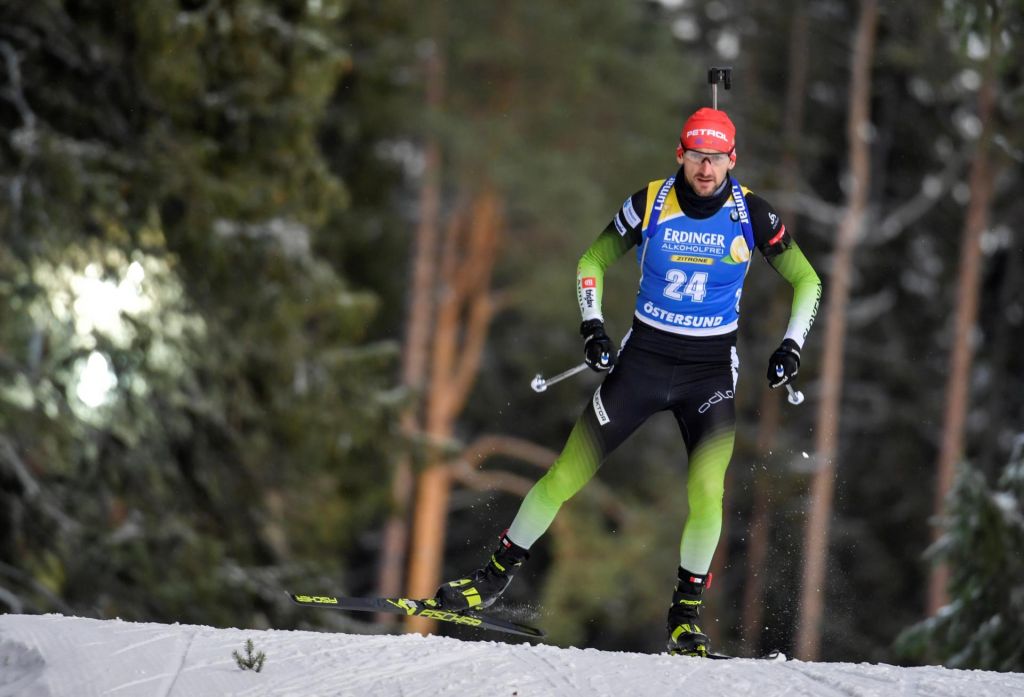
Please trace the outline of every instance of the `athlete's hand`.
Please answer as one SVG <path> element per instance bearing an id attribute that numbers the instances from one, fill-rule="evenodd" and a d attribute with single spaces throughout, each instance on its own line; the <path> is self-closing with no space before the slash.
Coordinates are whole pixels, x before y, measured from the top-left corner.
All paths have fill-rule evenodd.
<path id="1" fill-rule="evenodd" d="M 592 370 L 600 372 L 609 370 L 615 364 L 615 357 L 614 344 L 605 331 L 603 321 L 596 319 L 592 319 L 581 323 L 580 332 L 584 339 L 585 362 Z"/>
<path id="2" fill-rule="evenodd" d="M 767 376 L 770 387 L 773 389 L 783 385 L 792 380 L 799 373 L 800 359 L 800 347 L 794 340 L 786 338 L 772 355 L 769 361 Z"/>

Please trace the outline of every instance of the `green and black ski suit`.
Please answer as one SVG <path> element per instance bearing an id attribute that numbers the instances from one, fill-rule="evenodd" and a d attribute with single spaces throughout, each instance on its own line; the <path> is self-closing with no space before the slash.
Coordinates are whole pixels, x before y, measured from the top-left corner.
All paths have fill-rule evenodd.
<path id="1" fill-rule="evenodd" d="M 642 275 L 632 328 L 624 339 L 617 361 L 578 419 L 560 456 L 525 498 L 508 532 L 508 539 L 527 549 L 547 530 L 562 504 L 583 487 L 608 455 L 652 414 L 668 409 L 677 420 L 689 458 L 687 489 L 689 509 L 680 544 L 680 566 L 696 574 L 707 573 L 720 535 L 725 474 L 732 454 L 735 434 L 734 398 L 739 364 L 735 344 L 742 285 L 755 247 L 795 291 L 786 336 L 802 345 L 815 316 L 822 289 L 819 278 L 770 204 L 728 177 L 717 195 L 700 198 L 686 182 L 681 169 L 676 177 L 653 182 L 627 199 L 617 214 L 582 257 L 578 266 L 577 289 L 583 320 L 600 319 L 604 270 L 635 246 Z"/>

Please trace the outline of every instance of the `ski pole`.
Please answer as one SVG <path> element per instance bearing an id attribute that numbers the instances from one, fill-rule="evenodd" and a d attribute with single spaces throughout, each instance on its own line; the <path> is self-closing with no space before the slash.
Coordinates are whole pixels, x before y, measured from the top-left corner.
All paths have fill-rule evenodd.
<path id="1" fill-rule="evenodd" d="M 801 404 L 804 400 L 804 396 L 802 392 L 795 389 L 791 384 L 787 383 L 786 387 L 788 394 L 787 398 L 790 404 L 797 405 Z"/>
<path id="2" fill-rule="evenodd" d="M 545 379 L 539 372 L 533 379 L 531 383 L 531 387 L 534 391 L 539 393 L 545 391 L 547 387 L 573 376 L 587 368 L 587 364 L 584 362 L 550 378 Z"/>

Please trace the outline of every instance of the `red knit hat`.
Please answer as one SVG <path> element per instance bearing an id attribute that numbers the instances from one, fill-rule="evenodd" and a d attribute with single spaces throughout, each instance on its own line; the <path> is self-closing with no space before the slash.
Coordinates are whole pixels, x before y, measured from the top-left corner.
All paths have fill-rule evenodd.
<path id="1" fill-rule="evenodd" d="M 681 157 L 684 149 L 693 149 L 708 150 L 731 153 L 735 160 L 735 126 L 725 111 L 717 110 L 705 107 L 700 109 L 689 117 L 685 123 L 680 136 L 681 143 L 677 148 L 677 154 Z"/>

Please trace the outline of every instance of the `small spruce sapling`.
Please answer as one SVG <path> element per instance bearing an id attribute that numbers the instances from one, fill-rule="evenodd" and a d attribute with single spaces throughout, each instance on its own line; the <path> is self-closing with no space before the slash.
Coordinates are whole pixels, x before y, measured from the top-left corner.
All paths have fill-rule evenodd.
<path id="1" fill-rule="evenodd" d="M 254 646 L 251 639 L 247 639 L 245 645 L 245 654 L 244 658 L 238 651 L 233 651 L 232 655 L 236 661 L 237 665 L 243 670 L 253 670 L 260 673 L 265 662 L 266 656 L 264 651 L 254 652 Z"/>

